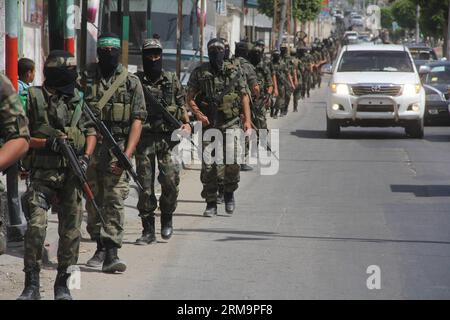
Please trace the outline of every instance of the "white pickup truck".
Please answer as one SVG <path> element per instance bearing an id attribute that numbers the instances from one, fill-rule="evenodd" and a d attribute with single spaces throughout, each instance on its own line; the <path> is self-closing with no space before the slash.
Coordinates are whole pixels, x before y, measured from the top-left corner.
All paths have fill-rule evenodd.
<path id="1" fill-rule="evenodd" d="M 424 130 L 425 92 L 410 53 L 406 47 L 401 45 L 387 45 L 364 44 L 344 46 L 334 66 L 326 65 L 321 70 L 325 73 L 333 74 L 330 81 L 327 102 L 327 137 L 332 138 L 338 138 L 341 127 L 355 126 L 374 127 L 404 127 L 407 135 L 413 138 L 423 138 Z"/>

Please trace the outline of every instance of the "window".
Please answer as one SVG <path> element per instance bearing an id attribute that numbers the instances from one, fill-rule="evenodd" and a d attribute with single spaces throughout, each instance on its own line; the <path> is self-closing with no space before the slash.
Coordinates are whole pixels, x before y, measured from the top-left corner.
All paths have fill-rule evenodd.
<path id="1" fill-rule="evenodd" d="M 407 52 L 399 51 L 348 51 L 343 54 L 338 70 L 338 72 L 414 72 L 413 66 Z"/>

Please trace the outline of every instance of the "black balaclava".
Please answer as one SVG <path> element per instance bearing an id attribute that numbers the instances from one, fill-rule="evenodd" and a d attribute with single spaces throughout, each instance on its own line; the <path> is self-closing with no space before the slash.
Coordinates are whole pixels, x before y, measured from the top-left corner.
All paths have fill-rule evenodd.
<path id="1" fill-rule="evenodd" d="M 254 49 L 249 52 L 249 61 L 255 66 L 259 64 L 261 62 L 263 53 L 262 51 L 258 49 Z"/>
<path id="2" fill-rule="evenodd" d="M 114 72 L 117 68 L 119 64 L 120 58 L 120 46 L 115 45 L 111 50 L 111 51 L 103 49 L 101 46 L 98 47 L 97 52 L 99 61 L 99 65 L 103 76 L 108 77 L 112 76 Z M 99 37 L 98 41 L 99 45 L 102 41 L 102 39 L 108 39 L 108 38 L 116 40 L 120 43 L 120 38 L 113 33 L 104 33 Z"/>
<path id="3" fill-rule="evenodd" d="M 280 53 L 282 57 L 286 57 L 288 52 L 288 48 L 286 47 L 281 47 L 280 49 Z"/>
<path id="4" fill-rule="evenodd" d="M 304 57 L 305 53 L 306 50 L 301 48 L 297 48 L 296 53 L 297 58 L 301 59 L 302 58 Z"/>
<path id="5" fill-rule="evenodd" d="M 162 50 L 158 49 L 152 49 L 148 50 L 144 50 L 143 53 L 143 64 L 144 72 L 148 79 L 152 81 L 154 81 L 160 78 L 162 72 L 163 58 L 162 54 Z M 157 53 L 161 55 L 160 59 L 154 61 L 145 57 L 148 55 L 152 55 L 154 54 Z"/>
<path id="6" fill-rule="evenodd" d="M 236 43 L 235 52 L 235 56 L 237 57 L 241 57 L 248 60 L 249 56 L 249 52 L 247 43 L 241 42 L 240 43 Z"/>
<path id="7" fill-rule="evenodd" d="M 278 63 L 280 60 L 280 55 L 279 53 L 276 53 L 272 54 L 272 60 L 274 63 Z"/>
<path id="8" fill-rule="evenodd" d="M 59 93 L 64 95 L 73 96 L 77 78 L 78 74 L 77 73 L 76 66 L 72 65 L 67 65 L 67 58 L 74 58 L 70 53 L 62 50 L 53 50 L 49 55 L 47 59 L 46 64 L 44 68 L 44 74 L 45 78 L 44 85 L 49 88 L 55 90 Z"/>
<path id="9" fill-rule="evenodd" d="M 213 69 L 217 71 L 221 70 L 223 66 L 225 57 L 225 46 L 222 40 L 214 38 L 215 39 L 211 39 L 208 43 L 208 53 L 210 64 Z M 218 50 L 218 46 L 222 48 L 222 50 Z"/>

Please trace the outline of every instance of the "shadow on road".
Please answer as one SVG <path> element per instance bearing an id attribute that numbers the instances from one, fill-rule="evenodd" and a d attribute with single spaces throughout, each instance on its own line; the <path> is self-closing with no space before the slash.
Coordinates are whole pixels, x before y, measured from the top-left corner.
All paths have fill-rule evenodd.
<path id="1" fill-rule="evenodd" d="M 268 240 L 271 238 L 287 238 L 306 239 L 322 241 L 337 241 L 360 242 L 390 243 L 406 243 L 429 244 L 441 244 L 450 245 L 450 241 L 419 240 L 397 239 L 385 239 L 369 238 L 347 237 L 312 236 L 292 235 L 283 235 L 278 233 L 259 231 L 249 231 L 229 230 L 207 229 L 181 229 L 176 232 L 210 233 L 252 236 L 260 236 L 257 238 L 246 237 L 248 238 L 238 237 L 231 237 L 229 236 L 223 239 L 215 240 L 216 241 L 245 240 Z M 270 238 L 261 238 L 263 236 Z"/>
<path id="2" fill-rule="evenodd" d="M 391 185 L 391 191 L 394 193 L 411 193 L 418 197 L 450 197 L 450 185 Z"/>

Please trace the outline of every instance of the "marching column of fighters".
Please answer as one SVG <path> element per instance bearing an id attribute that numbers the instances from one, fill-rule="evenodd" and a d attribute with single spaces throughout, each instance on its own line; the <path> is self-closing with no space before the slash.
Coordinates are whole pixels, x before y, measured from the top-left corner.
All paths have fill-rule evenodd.
<path id="1" fill-rule="evenodd" d="M 253 129 L 267 129 L 266 115 L 269 109 L 272 117 L 286 115 L 291 94 L 294 98 L 294 111 L 298 110 L 298 100 L 310 94 L 310 89 L 320 85 L 320 66 L 336 54 L 333 40 L 317 41 L 311 51 L 304 46 L 298 47 L 293 58 L 284 43 L 281 51 L 273 51 L 270 59 L 264 55 L 264 42 L 260 40 L 253 44 L 243 41 L 236 44 L 236 55 L 231 58 L 229 45 L 225 39 L 215 38 L 207 44 L 209 60 L 192 71 L 186 93 L 176 75 L 163 69 L 163 47 L 158 39 L 145 40 L 142 49 L 143 71 L 132 75 L 120 63 L 121 40 L 116 34 L 108 33 L 98 37 L 98 62 L 87 67 L 79 80 L 75 58 L 66 51 L 52 51 L 45 62 L 44 71 L 45 80 L 42 86 L 29 88 L 25 109 L 7 79 L 0 75 L 0 138 L 6 142 L 0 150 L 0 169 L 4 170 L 21 158 L 21 164 L 29 173 L 29 185 L 21 200 L 28 225 L 24 242 L 24 261 L 25 285 L 19 300 L 40 300 L 40 271 L 42 264 L 42 254 L 47 226 L 47 211 L 57 204 L 59 228 L 58 271 L 54 285 L 55 300 L 72 300 L 67 284 L 71 266 L 77 265 L 81 237 L 82 199 L 84 193 L 88 215 L 87 231 L 97 244 L 97 250 L 87 262 L 88 267 L 101 268 L 104 273 L 126 272 L 127 264 L 117 256 L 122 245 L 125 212 L 124 203 L 128 196 L 130 177 L 134 178 L 139 188 L 139 201 L 137 207 L 142 223 L 142 235 L 136 241 L 137 246 L 156 243 L 155 212 L 159 206 L 161 214 L 161 237 L 168 241 L 173 235 L 173 214 L 176 210 L 179 190 L 179 165 L 172 159 L 172 150 L 178 144 L 171 139 L 173 131 L 179 129 L 187 135 L 192 133 L 188 110 L 204 129 L 217 129 L 223 133 L 223 160 L 232 150 L 234 155 L 231 163 L 216 163 L 202 157 L 201 181 L 203 185 L 202 196 L 206 201 L 205 217 L 217 216 L 217 205 L 224 202 L 227 214 L 233 214 L 235 210 L 235 193 L 238 188 L 241 170 L 249 170 L 248 166 L 240 166 L 238 157 L 243 153 L 248 154 L 236 140 L 227 138 L 226 129 L 242 129 L 247 133 Z M 162 192 L 158 200 L 155 193 L 156 165 Z M 5 238 L 0 234 L 0 253 L 4 252 Z M 137 175 L 133 170 L 130 160 L 136 158 Z M 212 143 L 203 138 L 203 149 Z"/>

